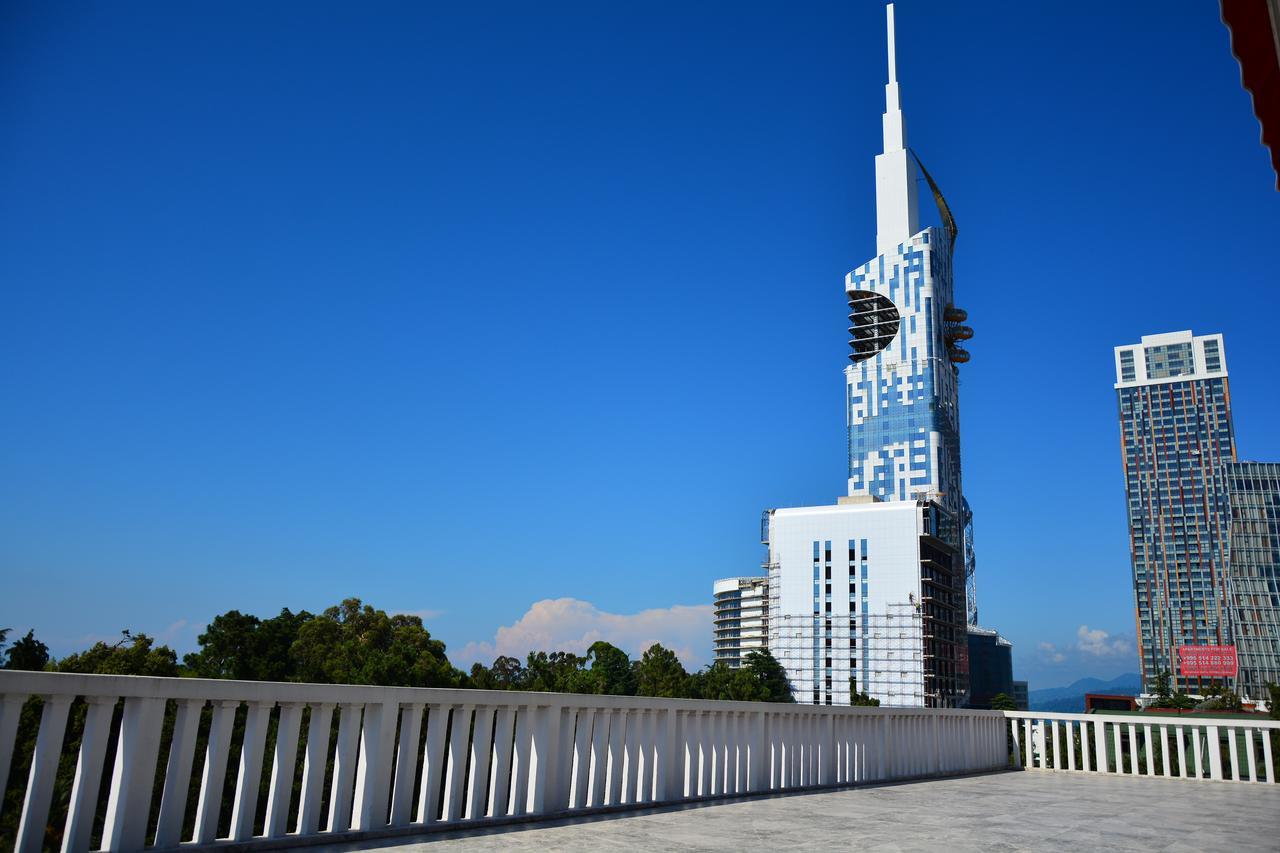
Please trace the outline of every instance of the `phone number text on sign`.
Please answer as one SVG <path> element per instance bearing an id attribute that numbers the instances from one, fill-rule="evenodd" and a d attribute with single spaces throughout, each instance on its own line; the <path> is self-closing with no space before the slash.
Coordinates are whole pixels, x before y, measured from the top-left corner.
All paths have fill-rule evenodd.
<path id="1" fill-rule="evenodd" d="M 1234 677 L 1237 673 L 1237 659 L 1235 646 L 1180 646 L 1178 650 L 1179 656 L 1179 674 L 1184 677 Z"/>

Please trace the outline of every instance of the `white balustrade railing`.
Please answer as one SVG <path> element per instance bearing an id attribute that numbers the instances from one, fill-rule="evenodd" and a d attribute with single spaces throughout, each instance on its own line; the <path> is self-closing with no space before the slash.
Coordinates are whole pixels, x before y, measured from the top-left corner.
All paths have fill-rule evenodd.
<path id="1" fill-rule="evenodd" d="M 996 770 L 1010 766 L 1005 717 L 998 711 L 856 708 L 500 691 L 221 681 L 0 671 L 0 785 L 18 814 L 0 812 L 0 833 L 10 834 L 18 851 L 61 843 L 61 850 L 184 849 L 224 839 L 268 845 L 283 838 L 316 837 L 320 841 L 624 808 L 705 798 Z"/>
<path id="2" fill-rule="evenodd" d="M 1009 720 L 1015 763 L 1029 770 L 1047 770 L 1275 784 L 1273 739 L 1280 730 L 1280 722 L 1240 717 L 1179 716 L 1152 713 L 1134 714 L 1077 714 L 1030 711 L 1005 713 Z"/>

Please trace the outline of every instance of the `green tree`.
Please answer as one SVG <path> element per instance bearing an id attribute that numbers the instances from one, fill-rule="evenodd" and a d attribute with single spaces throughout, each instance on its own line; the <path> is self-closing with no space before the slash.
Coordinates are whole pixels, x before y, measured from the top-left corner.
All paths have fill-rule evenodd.
<path id="1" fill-rule="evenodd" d="M 656 643 L 645 650 L 640 660 L 635 662 L 634 671 L 636 686 L 636 695 L 658 697 L 677 698 L 689 696 L 689 675 L 674 652 Z"/>
<path id="2" fill-rule="evenodd" d="M 33 630 L 29 630 L 26 635 L 12 644 L 6 652 L 7 660 L 4 669 L 14 670 L 43 671 L 51 659 L 47 645 L 35 638 Z M 5 629 L 6 635 L 9 629 Z"/>
<path id="3" fill-rule="evenodd" d="M 526 679 L 526 672 L 519 660 L 508 656 L 499 656 L 489 668 L 477 663 L 472 666 L 469 677 L 469 686 L 475 689 L 506 690 L 524 690 Z"/>
<path id="4" fill-rule="evenodd" d="M 588 670 L 593 693 L 606 695 L 636 695 L 636 678 L 629 656 L 622 650 L 605 641 L 597 641 L 588 648 L 587 659 L 591 662 Z"/>
<path id="5" fill-rule="evenodd" d="M 174 677 L 179 675 L 176 653 L 169 647 L 162 645 L 157 646 L 152 638 L 145 634 L 133 634 L 128 630 L 124 630 L 120 641 L 112 645 L 99 641 L 86 651 L 70 655 L 55 664 L 55 671 L 94 674 L 138 675 Z"/>
<path id="6" fill-rule="evenodd" d="M 586 659 L 569 652 L 539 652 L 529 652 L 526 661 L 526 688 L 531 691 L 588 693 L 595 692 L 591 689 L 590 680 L 584 668 Z"/>
<path id="7" fill-rule="evenodd" d="M 991 710 L 1010 711 L 1017 710 L 1015 701 L 1005 693 L 1001 692 L 994 695 L 991 700 L 990 704 Z"/>
<path id="8" fill-rule="evenodd" d="M 290 652 L 296 666 L 295 677 L 304 682 L 432 687 L 456 687 L 465 676 L 448 662 L 443 642 L 431 638 L 420 617 L 406 614 L 391 615 L 351 598 L 300 624 Z"/>
<path id="9" fill-rule="evenodd" d="M 711 700 L 750 701 L 768 701 L 768 691 L 754 672 L 747 667 L 733 668 L 723 661 L 718 661 L 695 674 L 690 680 L 693 697 Z"/>
<path id="10" fill-rule="evenodd" d="M 858 691 L 856 687 L 856 679 L 850 678 L 850 686 L 851 706 L 880 707 L 880 700 L 871 696 L 865 692 Z"/>
<path id="11" fill-rule="evenodd" d="M 784 668 L 767 649 L 757 649 L 751 651 L 744 660 L 745 668 L 751 672 L 761 685 L 765 694 L 762 701 L 791 703 L 795 701 Z"/>
<path id="12" fill-rule="evenodd" d="M 291 650 L 302 625 L 316 617 L 304 610 L 296 614 L 285 608 L 275 617 L 265 620 L 233 610 L 215 617 L 198 637 L 199 651 L 185 656 L 184 665 L 189 675 L 206 678 L 226 678 L 243 680 L 278 681 L 297 680 L 297 669 Z"/>
<path id="13" fill-rule="evenodd" d="M 1223 684 L 1211 686 L 1205 693 L 1205 700 L 1195 707 L 1204 710 L 1229 711 L 1242 711 L 1242 702 L 1240 697 Z"/>
<path id="14" fill-rule="evenodd" d="M 1163 703 L 1169 703 L 1172 699 L 1172 691 L 1170 685 L 1170 671 L 1166 669 L 1159 672 L 1156 677 L 1153 689 L 1156 698 L 1156 702 Z M 1168 704 L 1161 704 L 1155 705 L 1153 702 L 1154 707 L 1172 707 Z"/>

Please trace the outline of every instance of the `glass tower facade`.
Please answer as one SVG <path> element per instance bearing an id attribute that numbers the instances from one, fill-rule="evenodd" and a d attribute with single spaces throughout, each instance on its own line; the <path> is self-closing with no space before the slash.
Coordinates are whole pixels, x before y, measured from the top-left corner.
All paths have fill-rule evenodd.
<path id="1" fill-rule="evenodd" d="M 1184 678 L 1179 671 L 1178 647 L 1232 644 L 1228 594 L 1227 545 L 1230 519 L 1225 464 L 1237 458 L 1227 373 L 1221 335 L 1195 336 L 1187 331 L 1143 337 L 1141 343 L 1115 349 L 1116 375 L 1137 629 L 1144 690 L 1152 691 L 1157 674 L 1167 669 L 1176 688 L 1199 694 L 1212 684 L 1213 678 Z"/>
<path id="2" fill-rule="evenodd" d="M 1280 684 L 1280 463 L 1240 462 L 1226 465 L 1226 480 L 1229 492 L 1230 520 L 1228 586 L 1232 627 L 1239 669 L 1236 686 L 1237 692 L 1248 699 L 1267 699 L 1266 683 Z"/>
<path id="3" fill-rule="evenodd" d="M 850 308 L 851 362 L 845 371 L 848 442 L 848 494 L 887 500 L 936 500 L 958 519 L 963 517 L 960 466 L 957 364 L 969 358 L 957 342 L 972 335 L 970 328 L 959 324 L 967 315 L 952 304 L 951 242 L 944 229 L 930 227 L 846 275 L 845 289 Z"/>

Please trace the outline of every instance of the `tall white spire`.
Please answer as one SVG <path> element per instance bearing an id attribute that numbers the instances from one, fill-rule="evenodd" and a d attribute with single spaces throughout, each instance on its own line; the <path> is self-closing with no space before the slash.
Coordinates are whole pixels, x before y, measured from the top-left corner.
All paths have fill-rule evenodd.
<path id="1" fill-rule="evenodd" d="M 886 109 L 882 119 L 884 151 L 875 158 L 877 208 L 877 254 L 894 251 L 898 244 L 906 241 L 919 230 L 917 194 L 914 172 L 906 147 L 905 121 L 901 109 L 896 67 L 894 7 L 891 2 L 887 7 L 888 83 L 886 87 Z"/>

